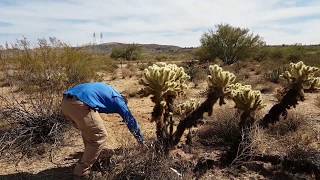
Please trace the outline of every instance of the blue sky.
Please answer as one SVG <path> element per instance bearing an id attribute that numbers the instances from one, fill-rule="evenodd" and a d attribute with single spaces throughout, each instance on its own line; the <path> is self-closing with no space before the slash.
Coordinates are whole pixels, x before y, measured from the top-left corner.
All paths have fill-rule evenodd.
<path id="1" fill-rule="evenodd" d="M 292 44 L 296 43 L 309 44 L 320 44 L 320 0 L 0 0 L 0 44 L 7 42 L 13 42 L 24 37 L 34 41 L 39 38 L 56 37 L 72 45 L 81 45 L 93 42 L 92 32 L 103 33 L 102 42 L 125 42 L 169 44 L 183 46 L 198 46 L 201 35 L 209 29 L 214 28 L 217 23 L 228 23 L 232 25 L 249 28 L 254 33 L 258 33 L 269 44 Z"/>

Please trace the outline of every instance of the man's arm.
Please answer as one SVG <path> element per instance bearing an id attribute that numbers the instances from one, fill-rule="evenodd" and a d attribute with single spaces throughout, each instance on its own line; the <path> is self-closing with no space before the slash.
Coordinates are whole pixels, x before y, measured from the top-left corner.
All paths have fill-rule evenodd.
<path id="1" fill-rule="evenodd" d="M 139 125 L 133 116 L 129 109 L 127 105 L 122 98 L 118 97 L 115 97 L 115 100 L 118 106 L 118 112 L 123 119 L 123 120 L 127 125 L 127 126 L 131 133 L 132 133 L 139 143 L 143 144 L 144 140 L 144 138 Z"/>

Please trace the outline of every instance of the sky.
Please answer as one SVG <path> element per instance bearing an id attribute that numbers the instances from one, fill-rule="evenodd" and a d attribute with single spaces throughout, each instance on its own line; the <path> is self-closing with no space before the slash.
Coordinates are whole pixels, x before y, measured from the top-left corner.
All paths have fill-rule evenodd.
<path id="1" fill-rule="evenodd" d="M 215 25 L 223 23 L 250 29 L 252 33 L 261 35 L 268 45 L 301 43 L 305 44 L 320 44 L 320 0 L 0 0 L 0 44 L 11 43 L 24 37 L 33 42 L 40 38 L 55 37 L 73 46 L 77 46 L 95 42 L 151 43 L 176 45 L 184 47 L 199 46 L 201 35 L 211 29 L 215 29 Z M 96 41 L 93 37 L 94 32 L 96 33 Z M 100 40 L 100 33 L 104 35 Z"/>

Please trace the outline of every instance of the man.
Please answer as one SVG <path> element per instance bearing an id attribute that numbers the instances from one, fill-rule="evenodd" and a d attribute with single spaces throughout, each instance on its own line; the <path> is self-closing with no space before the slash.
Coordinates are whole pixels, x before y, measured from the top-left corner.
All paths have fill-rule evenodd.
<path id="1" fill-rule="evenodd" d="M 99 113 L 117 113 L 121 116 L 131 132 L 140 144 L 145 143 L 139 125 L 131 113 L 126 103 L 126 99 L 118 92 L 110 86 L 103 83 L 85 83 L 76 86 L 64 92 L 64 97 L 62 103 L 62 112 L 66 117 L 66 118 L 71 120 L 73 123 L 81 132 L 85 147 L 84 153 L 74 169 L 73 174 L 77 177 L 88 176 L 91 167 L 97 159 L 102 150 L 107 139 L 107 133 Z"/>

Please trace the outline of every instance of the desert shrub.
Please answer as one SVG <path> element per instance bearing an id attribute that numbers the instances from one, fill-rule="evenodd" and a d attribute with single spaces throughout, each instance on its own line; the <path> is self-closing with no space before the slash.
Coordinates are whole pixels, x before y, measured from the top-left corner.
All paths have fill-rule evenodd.
<path id="1" fill-rule="evenodd" d="M 207 77 L 207 70 L 202 68 L 200 65 L 198 65 L 196 61 L 191 61 L 184 63 L 182 66 L 184 67 L 185 71 L 190 77 L 190 79 L 195 85 L 196 86 L 202 81 L 204 81 Z"/>
<path id="2" fill-rule="evenodd" d="M 240 137 L 241 135 L 238 125 L 239 121 L 240 121 L 239 117 L 239 113 L 232 109 L 225 109 L 222 111 L 216 111 L 215 115 L 215 119 L 211 121 L 207 121 L 209 122 L 199 130 L 199 134 L 200 142 L 201 142 L 207 145 L 208 144 L 212 144 L 221 143 L 227 145 L 231 145 L 236 143 Z"/>
<path id="3" fill-rule="evenodd" d="M 306 54 L 305 49 L 303 46 L 299 45 L 295 45 L 295 46 L 290 47 L 288 57 L 287 55 L 287 59 L 289 62 L 293 62 L 295 63 L 301 60 L 303 60 L 303 59 L 305 55 Z"/>
<path id="4" fill-rule="evenodd" d="M 312 66 L 320 67 L 320 52 L 316 53 L 308 54 L 306 54 L 303 59 L 303 60 L 307 65 Z"/>
<path id="5" fill-rule="evenodd" d="M 97 71 L 100 67 L 101 59 L 94 56 L 88 53 L 75 48 L 70 47 L 64 43 L 54 38 L 50 38 L 49 42 L 44 39 L 39 40 L 35 48 L 25 39 L 19 41 L 13 45 L 14 52 L 10 54 L 9 60 L 11 65 L 15 66 L 13 77 L 11 81 L 22 90 L 32 92 L 37 91 L 48 90 L 52 91 L 53 90 L 60 91 L 79 83 L 98 79 Z"/>
<path id="6" fill-rule="evenodd" d="M 284 52 L 280 49 L 276 48 L 278 49 L 275 49 L 271 50 L 270 54 L 270 58 L 275 59 L 282 59 L 284 56 Z"/>
<path id="7" fill-rule="evenodd" d="M 126 68 L 121 68 L 122 77 L 123 79 L 127 78 L 130 78 L 134 76 L 137 72 L 137 68 L 132 64 L 128 63 Z"/>
<path id="8" fill-rule="evenodd" d="M 124 68 L 122 69 L 121 70 L 122 77 L 123 79 L 127 78 L 131 78 L 133 75 L 133 73 L 128 69 Z"/>
<path id="9" fill-rule="evenodd" d="M 152 148 L 146 149 L 148 150 L 135 147 L 134 148 L 126 149 L 125 148 L 116 150 L 115 154 L 111 157 L 110 161 L 113 162 L 114 166 L 105 171 L 103 177 L 107 179 L 157 179 L 187 179 L 191 178 L 191 167 L 190 163 L 182 161 L 178 161 L 174 158 L 169 156 L 164 156 L 156 152 L 158 151 L 152 146 L 148 146 Z"/>
<path id="10" fill-rule="evenodd" d="M 285 72 L 286 68 L 285 67 L 281 67 L 279 68 L 273 69 L 271 72 L 267 73 L 264 74 L 265 79 L 271 82 L 275 83 L 279 83 L 281 74 Z"/>
<path id="11" fill-rule="evenodd" d="M 99 56 L 101 57 L 95 57 L 99 60 L 98 61 L 97 67 L 98 65 L 100 66 L 99 70 L 102 71 L 109 73 L 114 73 L 115 70 L 119 68 L 117 64 L 115 63 L 114 62 L 110 57 L 106 56 L 107 57 L 103 56 Z"/>
<path id="12" fill-rule="evenodd" d="M 267 59 L 268 59 L 268 58 L 270 54 L 269 50 L 266 48 L 262 48 L 258 50 L 254 56 L 254 60 L 255 60 L 259 62 L 263 61 Z"/>
<path id="13" fill-rule="evenodd" d="M 152 64 L 144 63 L 139 63 L 137 66 L 137 68 L 141 71 L 145 69 Z"/>
<path id="14" fill-rule="evenodd" d="M 122 48 L 113 48 L 111 53 L 110 57 L 116 59 L 121 59 L 130 61 L 132 60 L 136 60 L 140 58 L 141 58 L 141 50 L 139 46 L 139 45 L 132 43 L 134 44 L 129 44 Z"/>
<path id="15" fill-rule="evenodd" d="M 277 122 L 271 126 L 270 127 L 267 131 L 270 134 L 274 135 L 278 135 L 282 136 L 288 133 L 297 131 L 300 126 L 306 123 L 305 121 L 305 117 L 304 117 L 300 114 L 294 112 L 290 112 L 285 120 Z"/>
<path id="16" fill-rule="evenodd" d="M 265 44 L 260 36 L 249 33 L 249 29 L 240 28 L 231 26 L 227 24 L 219 24 L 216 31 L 211 30 L 208 32 L 202 35 L 200 42 L 201 42 L 201 48 L 200 52 L 210 58 L 206 60 L 213 60 L 218 57 L 226 64 L 231 64 L 239 60 L 242 60 L 248 57 L 257 51 L 261 47 Z"/>
<path id="17" fill-rule="evenodd" d="M 169 58 L 167 55 L 163 54 L 159 55 L 156 55 L 155 58 L 156 61 L 161 61 L 159 62 L 163 61 L 167 61 Z"/>
<path id="18" fill-rule="evenodd" d="M 64 134 L 70 127 L 66 122 L 60 110 L 60 103 L 61 97 L 54 94 L 56 93 L 40 92 L 38 93 L 26 94 L 18 96 L 12 93 L 0 96 L 1 102 L 0 119 L 6 124 L 6 128 L 2 128 L 0 131 L 0 157 L 7 157 L 11 158 L 19 156 L 20 159 L 26 155 L 34 155 L 35 153 L 42 154 L 58 147 L 63 144 Z"/>
<path id="19" fill-rule="evenodd" d="M 194 57 L 195 55 L 196 59 L 200 60 L 201 62 L 205 62 L 210 60 L 212 61 L 211 59 L 213 58 L 209 56 L 211 55 L 209 54 L 207 49 L 203 48 L 197 48 L 194 52 Z"/>

